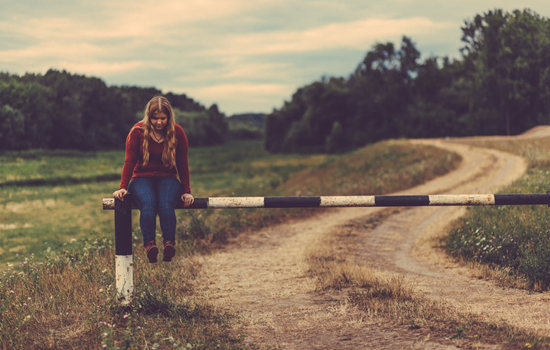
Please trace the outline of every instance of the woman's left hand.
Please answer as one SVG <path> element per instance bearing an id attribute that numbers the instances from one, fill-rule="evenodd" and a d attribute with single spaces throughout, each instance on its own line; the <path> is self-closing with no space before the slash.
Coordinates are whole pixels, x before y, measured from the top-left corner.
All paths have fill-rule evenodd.
<path id="1" fill-rule="evenodd" d="M 184 207 L 189 207 L 194 202 L 194 198 L 191 194 L 187 193 L 186 193 L 181 196 L 181 199 L 184 204 Z"/>

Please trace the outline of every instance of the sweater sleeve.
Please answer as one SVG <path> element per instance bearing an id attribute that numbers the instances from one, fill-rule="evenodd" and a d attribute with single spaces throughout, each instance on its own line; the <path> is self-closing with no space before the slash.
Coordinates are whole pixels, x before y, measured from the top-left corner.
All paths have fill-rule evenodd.
<path id="1" fill-rule="evenodd" d="M 140 141 L 139 132 L 138 128 L 134 127 L 129 133 L 126 141 L 125 156 L 125 160 L 122 172 L 121 178 L 120 189 L 127 189 L 130 181 L 133 175 L 134 169 L 139 159 L 140 155 Z"/>
<path id="2" fill-rule="evenodd" d="M 191 193 L 190 184 L 190 180 L 188 158 L 188 140 L 182 128 L 176 125 L 176 133 L 178 142 L 176 148 L 176 164 L 181 184 L 182 184 L 185 193 Z"/>

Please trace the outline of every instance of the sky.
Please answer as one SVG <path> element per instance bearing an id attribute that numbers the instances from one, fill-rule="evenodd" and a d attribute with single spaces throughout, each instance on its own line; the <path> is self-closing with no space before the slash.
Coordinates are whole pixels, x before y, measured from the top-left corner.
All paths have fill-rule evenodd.
<path id="1" fill-rule="evenodd" d="M 376 42 L 392 42 L 398 47 L 403 34 L 412 38 L 422 55 L 421 61 L 430 56 L 459 58 L 461 27 L 467 19 L 496 8 L 509 10 L 529 8 L 544 17 L 550 17 L 550 0 L 515 1 L 501 0 L 387 0 L 383 1 L 363 0 L 138 0 L 127 1 L 107 0 L 0 0 L 0 71 L 16 74 L 44 73 L 49 69 L 65 70 L 71 73 L 97 77 L 109 85 L 128 85 L 159 88 L 162 92 L 184 93 L 207 107 L 214 103 L 227 115 L 249 112 L 270 112 L 281 107 L 299 87 L 309 84 L 325 76 L 348 77 Z"/>

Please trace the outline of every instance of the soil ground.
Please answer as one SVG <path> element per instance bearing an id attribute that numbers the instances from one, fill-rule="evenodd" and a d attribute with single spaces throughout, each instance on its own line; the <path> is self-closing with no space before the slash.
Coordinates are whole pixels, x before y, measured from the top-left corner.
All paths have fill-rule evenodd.
<path id="1" fill-rule="evenodd" d="M 454 341 L 432 337 L 428 334 L 393 324 L 382 318 L 367 316 L 348 303 L 345 291 L 318 292 L 315 287 L 315 278 L 308 275 L 305 259 L 308 249 L 327 236 L 337 234 L 342 237 L 350 237 L 349 254 L 355 262 L 391 274 L 401 275 L 414 282 L 416 292 L 424 296 L 445 302 L 458 310 L 479 315 L 489 321 L 505 320 L 508 324 L 550 336 L 550 294 L 500 288 L 491 282 L 480 280 L 467 268 L 459 266 L 433 245 L 445 233 L 451 223 L 466 212 L 466 207 L 415 207 L 394 209 L 375 227 L 361 229 L 363 225 L 386 208 L 362 208 L 320 209 L 319 215 L 303 220 L 297 220 L 265 229 L 252 235 L 244 236 L 221 250 L 201 258 L 202 272 L 197 282 L 202 295 L 217 307 L 239 315 L 238 330 L 252 347 L 263 348 L 305 349 L 454 349 L 464 345 Z M 502 152 L 455 143 L 450 140 L 412 140 L 408 142 L 428 144 L 459 153 L 464 159 L 455 171 L 419 186 L 396 194 L 467 194 L 498 193 L 499 189 L 523 175 L 527 166 L 525 159 Z M 500 344 L 471 344 L 467 347 L 490 349 L 500 349 Z M 547 127 L 530 132 L 532 137 L 542 137 L 550 135 Z M 354 235 L 341 234 L 351 228 Z M 522 138 L 529 137 L 527 132 Z"/>

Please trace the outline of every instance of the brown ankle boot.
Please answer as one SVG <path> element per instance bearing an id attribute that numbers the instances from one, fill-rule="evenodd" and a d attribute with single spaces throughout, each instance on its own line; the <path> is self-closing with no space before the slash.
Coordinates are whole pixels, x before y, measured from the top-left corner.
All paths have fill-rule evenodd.
<path id="1" fill-rule="evenodd" d="M 166 241 L 164 244 L 163 262 L 170 262 L 175 255 L 176 252 L 175 247 L 175 242 L 173 241 Z"/>
<path id="2" fill-rule="evenodd" d="M 157 261 L 157 256 L 159 252 L 159 250 L 154 240 L 149 242 L 145 245 L 145 249 L 147 257 L 150 263 L 156 263 Z"/>

